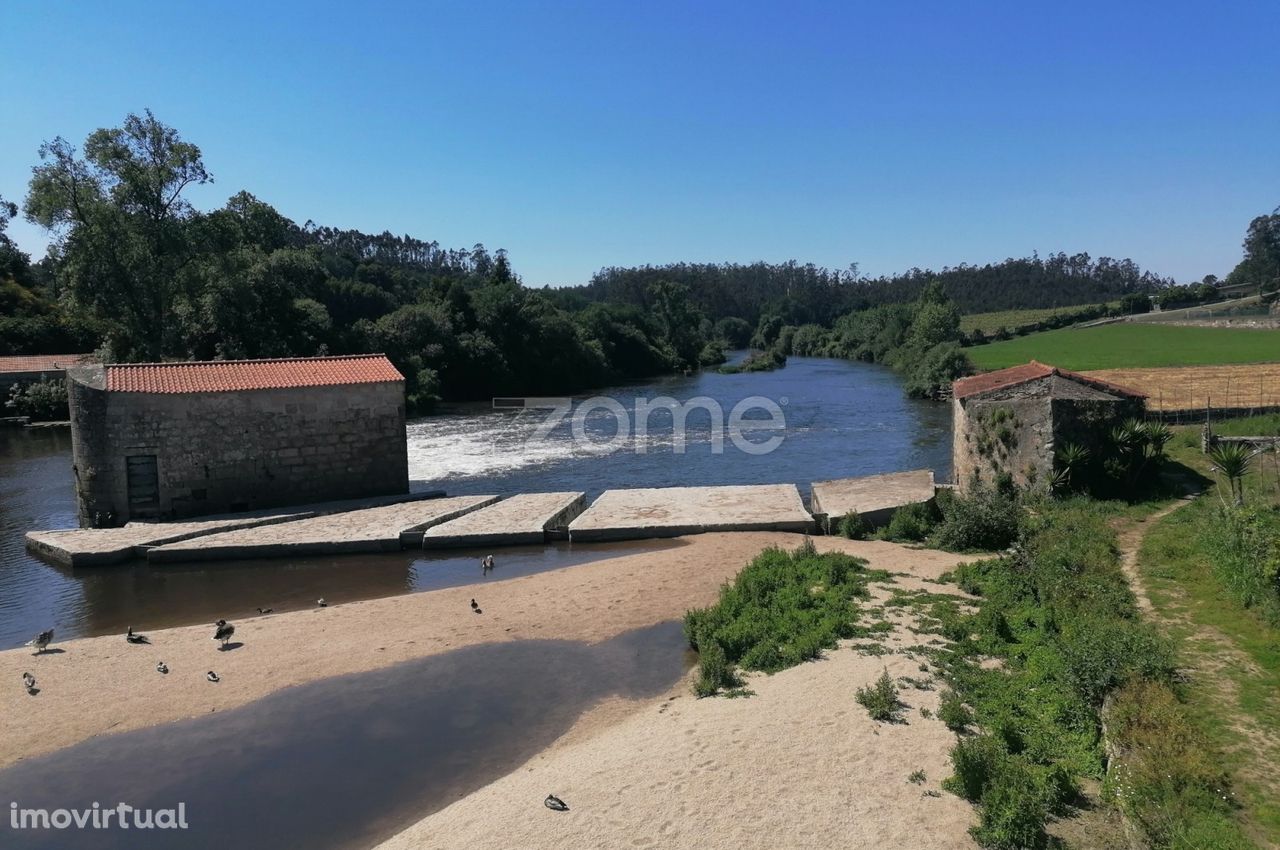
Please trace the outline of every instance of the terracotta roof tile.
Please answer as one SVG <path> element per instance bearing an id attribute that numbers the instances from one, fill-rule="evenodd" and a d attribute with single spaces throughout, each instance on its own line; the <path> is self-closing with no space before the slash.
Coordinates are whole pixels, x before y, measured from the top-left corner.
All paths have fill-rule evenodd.
<path id="1" fill-rule="evenodd" d="M 92 354 L 62 354 L 60 355 L 38 355 L 0 356 L 0 373 L 52 371 L 60 370 L 91 360 Z"/>
<path id="2" fill-rule="evenodd" d="M 1055 375 L 1114 394 L 1134 398 L 1146 398 L 1146 394 L 1075 372 L 1044 364 L 1033 360 L 1028 363 L 956 380 L 953 384 L 953 396 L 958 399 L 1019 385 L 1051 375 Z"/>
<path id="3" fill-rule="evenodd" d="M 105 366 L 107 391 L 154 393 L 199 393 L 376 383 L 403 381 L 403 377 L 383 354 L 258 360 L 186 362 L 141 364 L 114 364 Z"/>

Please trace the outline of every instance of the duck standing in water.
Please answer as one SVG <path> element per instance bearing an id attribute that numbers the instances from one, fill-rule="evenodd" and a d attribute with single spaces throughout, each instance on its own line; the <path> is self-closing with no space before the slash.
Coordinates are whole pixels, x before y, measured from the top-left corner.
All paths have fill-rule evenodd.
<path id="1" fill-rule="evenodd" d="M 32 647 L 37 651 L 33 654 L 39 654 L 44 652 L 52 641 L 54 633 L 54 629 L 50 629 L 40 633 L 34 638 L 24 645 Z"/>
<path id="2" fill-rule="evenodd" d="M 327 607 L 327 601 L 322 597 L 317 600 L 317 605 L 322 608 Z"/>
<path id="3" fill-rule="evenodd" d="M 562 812 L 569 811 L 569 808 L 565 802 L 553 794 L 549 794 L 544 801 L 544 805 L 549 809 Z"/>
<path id="4" fill-rule="evenodd" d="M 235 627 L 224 619 L 220 619 L 215 624 L 216 628 L 215 633 L 212 639 L 216 641 L 221 641 L 221 645 L 220 649 L 225 649 L 228 642 L 235 632 Z"/>
<path id="5" fill-rule="evenodd" d="M 34 695 L 36 692 L 36 680 L 34 676 L 28 672 L 24 672 L 22 678 L 24 687 L 29 694 Z"/>
<path id="6" fill-rule="evenodd" d="M 493 554 L 488 554 L 482 561 L 482 572 L 486 574 L 493 570 L 496 565 Z"/>
<path id="7" fill-rule="evenodd" d="M 146 644 L 150 644 L 150 640 L 145 635 L 139 634 L 135 634 L 130 625 L 127 632 L 126 639 L 128 643 L 137 645 Z"/>

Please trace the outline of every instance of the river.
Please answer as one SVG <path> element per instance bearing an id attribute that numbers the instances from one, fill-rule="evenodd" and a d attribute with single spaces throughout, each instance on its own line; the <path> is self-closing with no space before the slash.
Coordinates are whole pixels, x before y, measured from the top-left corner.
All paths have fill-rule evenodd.
<path id="1" fill-rule="evenodd" d="M 609 488 L 770 483 L 796 483 L 806 496 L 811 481 L 927 467 L 945 477 L 950 465 L 950 411 L 942 404 L 907 399 L 895 374 L 880 366 L 846 361 L 792 357 L 780 371 L 726 375 L 708 371 L 608 388 L 595 394 L 618 403 L 611 411 L 597 406 L 575 427 L 572 415 L 540 437 L 547 410 L 494 409 L 493 405 L 457 405 L 408 424 L 409 466 L 414 489 L 443 489 L 452 495 L 584 489 L 592 497 Z M 52 567 L 25 552 L 23 536 L 27 530 L 72 527 L 75 523 L 69 436 L 63 429 L 0 429 L 0 648 L 15 647 L 43 628 L 56 627 L 58 639 L 121 632 L 129 626 L 144 630 L 246 615 L 261 605 L 281 610 L 308 605 L 321 596 L 336 603 L 480 581 L 476 552 L 425 553 L 421 552 L 153 568 L 145 564 L 72 570 Z M 556 545 L 505 549 L 491 581 L 669 543 L 652 541 L 632 544 Z M 720 427 L 737 404 L 752 399 L 775 406 L 786 426 L 781 431 L 743 430 L 739 440 L 755 444 L 781 436 L 777 449 L 766 453 L 740 450 Z M 678 404 L 706 400 L 687 417 L 685 440 L 674 439 L 673 415 L 658 402 L 642 435 L 636 435 L 636 405 L 666 397 Z M 744 413 L 746 422 L 758 424 L 766 409 L 756 406 Z M 714 420 L 707 407 L 723 410 Z M 583 410 L 586 397 L 574 401 Z"/>

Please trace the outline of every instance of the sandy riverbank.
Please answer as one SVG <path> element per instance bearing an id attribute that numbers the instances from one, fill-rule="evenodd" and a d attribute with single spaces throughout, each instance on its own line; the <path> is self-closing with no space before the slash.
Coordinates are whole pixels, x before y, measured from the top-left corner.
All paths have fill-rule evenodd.
<path id="1" fill-rule="evenodd" d="M 860 836 L 901 847 L 967 846 L 968 807 L 953 799 L 924 797 L 904 776 L 924 768 L 933 788 L 944 773 L 949 737 L 937 721 L 878 728 L 852 700 L 852 689 L 888 669 L 909 676 L 917 665 L 899 656 L 871 658 L 843 649 L 826 660 L 751 683 L 757 698 L 695 701 L 683 685 L 657 702 L 607 701 L 586 713 L 561 741 L 520 769 L 429 818 L 393 840 L 392 846 L 510 846 L 518 834 L 524 846 L 607 846 L 649 836 L 665 846 L 681 846 L 711 826 L 746 843 L 764 831 L 748 826 L 763 816 L 780 826 L 769 846 L 785 846 L 788 836 Z M 0 737 L 0 767 L 90 738 L 233 708 L 290 686 L 481 644 L 537 637 L 599 642 L 624 632 L 679 618 L 687 608 L 712 602 L 719 587 L 767 544 L 795 547 L 802 537 L 779 532 L 694 535 L 678 546 L 502 581 L 237 621 L 236 649 L 218 652 L 208 625 L 152 631 L 152 647 L 129 646 L 120 635 L 55 643 L 56 652 L 34 657 L 24 648 L 0 655 Z M 868 558 L 874 566 L 909 574 L 898 581 L 909 588 L 952 567 L 958 557 L 881 543 L 817 538 L 819 548 L 840 548 Z M 541 803 L 549 785 L 577 803 L 564 819 L 547 821 Z M 41 692 L 33 698 L 21 690 L 20 675 L 28 669 L 37 676 Z M 907 702 L 933 708 L 937 695 L 913 692 Z M 162 657 L 172 670 L 164 677 L 153 669 Z M 485 613 L 472 614 L 468 602 L 474 594 Z M 209 668 L 223 677 L 217 685 L 204 680 Z M 541 789 L 528 807 L 528 783 Z"/>
<path id="2" fill-rule="evenodd" d="M 887 670 L 892 677 L 928 678 L 905 650 L 929 639 L 911 632 L 912 616 L 903 611 L 889 616 L 896 628 L 883 644 L 887 654 L 873 656 L 854 651 L 847 642 L 820 660 L 771 675 L 751 674 L 746 684 L 754 696 L 695 700 L 688 685 L 603 721 L 599 710 L 588 714 L 557 743 L 515 771 L 425 819 L 379 846 L 378 850 L 640 847 L 681 848 L 893 848 L 897 850 L 971 850 L 976 847 L 966 830 L 976 821 L 972 807 L 952 794 L 937 794 L 942 779 L 950 774 L 949 752 L 956 738 L 936 717 L 925 719 L 921 709 L 937 714 L 939 691 L 902 688 L 905 723 L 876 723 L 854 699 L 855 691 Z M 964 558 L 884 544 L 817 538 L 818 549 L 841 549 L 870 559 L 872 566 L 902 572 L 893 585 L 906 590 L 941 590 L 929 582 Z M 540 801 L 553 792 L 570 804 L 568 813 L 549 812 Z M 872 604 L 886 600 L 891 590 L 877 586 Z M 907 778 L 916 770 L 924 770 L 926 781 L 916 784 Z"/>

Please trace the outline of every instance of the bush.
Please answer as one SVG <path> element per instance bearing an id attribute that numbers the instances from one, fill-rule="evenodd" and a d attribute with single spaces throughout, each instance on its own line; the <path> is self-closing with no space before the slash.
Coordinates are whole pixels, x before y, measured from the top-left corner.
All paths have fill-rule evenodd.
<path id="1" fill-rule="evenodd" d="M 988 733 L 958 741 L 951 751 L 950 755 L 955 774 L 944 782 L 945 789 L 977 804 L 1000 771 L 1008 757 L 1004 742 Z"/>
<path id="2" fill-rule="evenodd" d="M 65 380 L 43 380 L 26 385 L 14 384 L 10 390 L 9 398 L 5 405 L 12 415 L 27 416 L 33 421 L 61 421 L 69 419 L 68 394 Z"/>
<path id="3" fill-rule="evenodd" d="M 1005 762 L 981 797 L 979 824 L 971 830 L 971 835 L 984 847 L 993 850 L 1030 850 L 1047 846 L 1047 837 L 1044 828 L 1048 813 L 1043 790 L 1032 771 L 1019 761 L 1011 759 Z"/>
<path id="4" fill-rule="evenodd" d="M 711 696 L 721 689 L 730 689 L 740 686 L 741 682 L 726 658 L 723 648 L 713 640 L 705 642 L 699 652 L 699 676 L 694 686 L 695 692 L 699 697 Z"/>
<path id="5" fill-rule="evenodd" d="M 932 503 L 918 503 L 901 507 L 895 510 L 887 526 L 876 535 L 880 539 L 901 542 L 922 542 L 927 538 L 938 520 L 937 508 Z"/>
<path id="6" fill-rule="evenodd" d="M 1083 699 L 1094 705 L 1100 705 L 1106 694 L 1134 678 L 1169 680 L 1174 670 L 1172 646 L 1148 624 L 1130 620 L 1112 620 L 1080 614 L 1074 618 L 1061 636 L 1060 643 L 1068 679 Z"/>
<path id="7" fill-rule="evenodd" d="M 889 722 L 897 719 L 901 706 L 898 696 L 898 688 L 886 669 L 873 685 L 858 688 L 856 692 L 856 699 L 868 712 L 872 719 L 883 722 Z"/>
<path id="8" fill-rule="evenodd" d="M 943 519 L 934 531 L 931 542 L 935 547 L 950 551 L 966 552 L 1002 550 L 1011 545 L 1019 534 L 1021 509 L 1015 497 L 1003 495 L 993 488 L 981 487 L 965 495 L 953 494 L 939 501 L 938 506 Z"/>
<path id="9" fill-rule="evenodd" d="M 824 649 L 834 647 L 838 639 L 853 637 L 857 633 L 858 599 L 868 598 L 867 582 L 887 578 L 887 572 L 866 570 L 866 561 L 841 553 L 818 554 L 809 540 L 791 554 L 776 548 L 766 549 L 738 574 L 733 583 L 723 586 L 717 604 L 685 613 L 684 631 L 692 649 L 711 654 L 711 675 L 705 676 L 705 687 L 725 681 L 718 673 L 717 649 L 723 653 L 726 664 L 770 673 L 818 657 Z"/>
<path id="10" fill-rule="evenodd" d="M 963 700 L 952 690 L 948 689 L 941 694 L 941 701 L 938 716 L 949 729 L 956 732 L 962 732 L 973 723 L 973 716 L 971 712 L 964 704 Z"/>
<path id="11" fill-rule="evenodd" d="M 856 510 L 850 510 L 838 520 L 836 531 L 838 535 L 851 540 L 860 540 L 865 538 L 867 531 L 864 521 Z"/>

